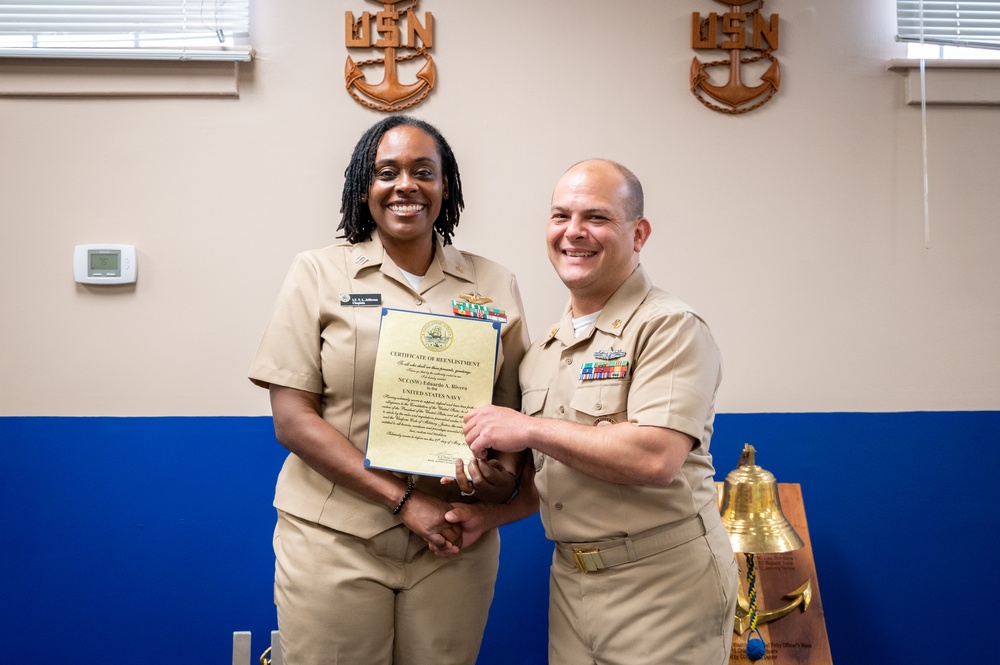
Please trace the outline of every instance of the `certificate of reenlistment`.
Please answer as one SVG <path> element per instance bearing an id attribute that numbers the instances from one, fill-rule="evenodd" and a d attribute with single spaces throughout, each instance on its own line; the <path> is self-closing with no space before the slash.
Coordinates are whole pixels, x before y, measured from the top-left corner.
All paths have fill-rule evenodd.
<path id="1" fill-rule="evenodd" d="M 423 475 L 455 477 L 455 459 L 471 457 L 463 432 L 463 417 L 470 409 L 491 403 L 501 323 L 494 321 L 383 308 L 376 357 L 369 430 L 365 466 Z"/>

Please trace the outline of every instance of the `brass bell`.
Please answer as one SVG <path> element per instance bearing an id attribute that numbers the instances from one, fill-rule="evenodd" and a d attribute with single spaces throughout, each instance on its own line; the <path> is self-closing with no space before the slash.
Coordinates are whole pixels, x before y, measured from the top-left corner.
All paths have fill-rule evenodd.
<path id="1" fill-rule="evenodd" d="M 775 553 L 792 551 L 803 547 L 803 542 L 782 512 L 775 478 L 773 474 L 755 464 L 755 449 L 748 442 L 742 451 L 739 466 L 727 475 L 724 485 L 720 509 L 722 521 L 735 552 L 750 553 Z"/>

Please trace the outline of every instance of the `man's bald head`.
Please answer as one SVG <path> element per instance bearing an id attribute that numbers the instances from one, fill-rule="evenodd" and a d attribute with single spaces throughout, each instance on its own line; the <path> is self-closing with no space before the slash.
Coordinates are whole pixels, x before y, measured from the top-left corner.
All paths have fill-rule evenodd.
<path id="1" fill-rule="evenodd" d="M 578 162 L 570 167 L 564 174 L 565 175 L 575 170 L 590 168 L 599 165 L 611 166 L 622 178 L 625 185 L 626 200 L 622 202 L 627 214 L 630 219 L 635 219 L 644 216 L 644 197 L 642 185 L 637 177 L 630 169 L 615 161 L 606 159 L 589 159 Z"/>

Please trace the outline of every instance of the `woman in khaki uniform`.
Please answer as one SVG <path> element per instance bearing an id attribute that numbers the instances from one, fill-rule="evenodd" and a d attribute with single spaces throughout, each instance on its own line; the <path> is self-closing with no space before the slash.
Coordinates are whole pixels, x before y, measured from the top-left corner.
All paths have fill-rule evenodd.
<path id="1" fill-rule="evenodd" d="M 498 563 L 499 539 L 495 530 L 463 548 L 461 529 L 444 518 L 454 503 L 476 501 L 503 503 L 516 495 L 521 456 L 504 454 L 468 465 L 469 480 L 457 463 L 457 484 L 364 467 L 376 348 L 382 307 L 451 314 L 463 294 L 482 294 L 503 316 L 493 402 L 516 409 L 521 405 L 516 370 L 529 341 L 515 276 L 497 263 L 455 249 L 450 242 L 464 204 L 458 167 L 449 145 L 433 126 L 406 116 L 390 116 L 368 130 L 356 146 L 346 176 L 342 205 L 344 242 L 296 256 L 252 366 L 249 379 L 269 389 L 277 439 L 291 451 L 279 475 L 274 503 L 277 509 L 275 594 L 284 660 L 289 665 L 317 665 L 325 663 L 416 665 L 471 665 L 476 659 L 492 596 Z"/>

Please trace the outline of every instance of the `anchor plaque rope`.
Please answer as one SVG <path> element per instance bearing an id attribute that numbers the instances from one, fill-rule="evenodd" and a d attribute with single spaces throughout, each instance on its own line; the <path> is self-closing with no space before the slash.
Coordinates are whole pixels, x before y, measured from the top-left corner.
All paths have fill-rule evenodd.
<path id="1" fill-rule="evenodd" d="M 735 109 L 725 107 L 711 103 L 701 96 L 695 93 L 695 96 L 703 105 L 715 111 L 727 114 L 743 114 L 754 110 L 766 104 L 774 95 L 776 90 L 772 88 L 763 99 L 752 105 Z M 762 54 L 751 58 L 741 58 L 741 64 L 748 64 L 762 60 L 766 57 L 773 62 L 775 60 L 770 55 L 771 48 L 763 50 Z M 731 61 L 727 59 L 703 63 L 706 69 L 717 66 L 729 65 Z"/>
<path id="2" fill-rule="evenodd" d="M 350 85 L 346 87 L 350 95 L 358 102 L 364 106 L 376 110 L 390 112 L 395 112 L 404 110 L 416 105 L 429 95 L 431 88 L 426 88 L 416 97 L 402 104 L 381 105 L 370 102 L 357 94 L 354 88 Z M 424 56 L 426 52 L 424 46 L 416 48 L 415 52 L 410 54 L 402 55 L 396 58 L 396 62 L 403 62 Z M 383 64 L 386 58 L 374 58 L 367 60 L 361 61 L 357 63 L 358 67 L 374 64 Z"/>

